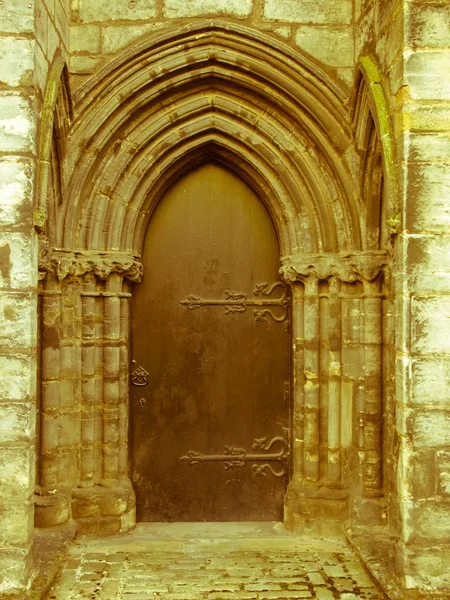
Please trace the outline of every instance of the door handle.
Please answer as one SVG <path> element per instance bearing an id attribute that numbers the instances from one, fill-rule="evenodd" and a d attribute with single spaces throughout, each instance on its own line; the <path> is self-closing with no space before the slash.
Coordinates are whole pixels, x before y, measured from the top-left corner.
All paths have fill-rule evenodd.
<path id="1" fill-rule="evenodd" d="M 148 381 L 149 374 L 142 366 L 138 366 L 132 373 L 131 376 L 131 380 L 132 384 L 139 387 L 147 385 Z M 133 363 L 135 362 L 134 360 Z"/>

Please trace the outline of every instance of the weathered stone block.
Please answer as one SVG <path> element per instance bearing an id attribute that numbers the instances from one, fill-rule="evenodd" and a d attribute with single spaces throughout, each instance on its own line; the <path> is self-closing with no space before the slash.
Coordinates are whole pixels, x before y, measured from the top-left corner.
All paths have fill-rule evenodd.
<path id="1" fill-rule="evenodd" d="M 447 201 L 450 191 L 450 172 L 447 165 L 439 163 L 422 163 L 418 164 L 411 164 L 408 169 L 408 185 L 407 189 L 408 199 L 408 210 L 406 218 L 406 227 L 411 233 L 432 232 L 444 233 L 449 230 L 450 224 L 450 208 Z M 434 126 L 430 122 L 430 127 Z"/>
<path id="2" fill-rule="evenodd" d="M 73 346 L 63 346 L 60 350 L 60 377 L 63 378 L 71 379 L 73 375 L 74 371 L 74 350 Z"/>
<path id="3" fill-rule="evenodd" d="M 34 49 L 34 42 L 31 38 L 0 37 L 0 83 L 12 87 L 33 85 Z"/>
<path id="4" fill-rule="evenodd" d="M 34 24 L 34 2 L 17 2 L 17 0 L 4 0 L 0 5 L 0 15 L 1 31 L 12 33 L 26 33 L 33 32 Z"/>
<path id="5" fill-rule="evenodd" d="M 423 545 L 418 545 L 416 551 L 408 556 L 408 569 L 409 577 L 414 586 L 423 589 L 437 592 L 442 591 L 445 593 L 450 587 L 450 571 L 447 566 L 450 564 L 450 547 L 441 545 L 438 550 L 435 546 L 431 548 L 424 548 Z"/>
<path id="6" fill-rule="evenodd" d="M 35 496 L 35 527 L 51 527 L 65 523 L 69 520 L 70 512 L 70 506 L 68 496 L 61 494 L 54 495 Z"/>
<path id="7" fill-rule="evenodd" d="M 265 0 L 264 9 L 264 19 L 271 20 L 302 23 L 321 23 L 350 24 L 352 19 L 352 2 L 349 0 L 341 0 L 338 2 L 331 0 L 303 0 L 299 3 L 298 0 Z"/>
<path id="8" fill-rule="evenodd" d="M 422 543 L 405 544 L 401 542 L 397 542 L 395 550 L 395 558 L 397 569 L 403 580 L 403 585 L 408 589 L 418 588 L 425 592 L 424 596 L 428 597 L 427 592 L 435 592 L 439 595 L 430 594 L 431 597 L 442 598 L 447 596 L 441 596 L 438 592 L 447 590 L 450 579 L 448 575 L 448 562 L 450 558 L 450 545 L 442 543 L 426 545 Z"/>
<path id="9" fill-rule="evenodd" d="M 63 453 L 58 454 L 58 471 L 59 483 L 70 485 L 75 484 L 79 479 L 80 474 L 79 471 L 79 453 L 77 449 L 72 447 Z"/>
<path id="10" fill-rule="evenodd" d="M 9 404 L 0 403 L 0 438 L 3 443 L 8 442 L 15 442 L 26 441 L 34 436 L 35 424 L 35 417 L 36 411 L 34 403 L 29 402 L 27 403 L 7 403 Z"/>
<path id="11" fill-rule="evenodd" d="M 0 195 L 1 199 L 0 208 L 0 225 L 19 225 L 23 226 L 32 224 L 32 209 L 33 177 L 33 166 L 30 160 L 11 157 L 2 157 L 0 160 Z"/>
<path id="12" fill-rule="evenodd" d="M 123 48 L 133 41 L 144 35 L 150 35 L 158 29 L 160 29 L 165 25 L 162 23 L 151 23 L 143 25 L 118 26 L 103 27 L 101 31 L 101 45 L 103 53 L 113 53 Z"/>
<path id="13" fill-rule="evenodd" d="M 48 413 L 46 412 L 41 415 L 41 423 L 42 431 L 41 448 L 45 453 L 54 452 L 58 449 L 59 443 L 59 425 L 61 417 L 58 413 L 52 412 Z"/>
<path id="14" fill-rule="evenodd" d="M 426 499 L 435 497 L 436 491 L 436 453 L 434 449 L 432 450 L 424 449 L 415 451 L 412 458 L 412 468 L 411 485 L 412 493 L 415 499 Z"/>
<path id="15" fill-rule="evenodd" d="M 408 353 L 410 348 L 411 336 L 410 317 L 411 319 L 411 299 L 409 294 L 405 294 L 397 293 L 394 302 L 395 316 L 397 327 L 395 339 L 396 349 L 402 352 Z"/>
<path id="16" fill-rule="evenodd" d="M 253 8 L 253 0 L 197 0 L 194 2 L 186 2 L 183 0 L 165 0 L 164 16 L 171 18 L 189 17 L 211 15 L 226 15 L 239 18 L 250 16 Z"/>
<path id="17" fill-rule="evenodd" d="M 388 69 L 399 55 L 402 55 L 404 42 L 404 37 L 403 33 L 404 27 L 403 4 L 400 4 L 390 20 L 383 29 L 377 41 L 377 51 L 383 64 Z"/>
<path id="18" fill-rule="evenodd" d="M 15 151 L 32 152 L 34 149 L 34 111 L 31 99 L 26 98 L 16 93 L 2 91 L 0 94 L 0 151 Z"/>
<path id="19" fill-rule="evenodd" d="M 0 231 L 0 261 L 1 265 L 0 276 L 0 286 L 4 288 L 21 289 L 28 288 L 36 285 L 37 281 L 36 264 L 35 254 L 37 250 L 30 234 L 16 232 Z"/>
<path id="20" fill-rule="evenodd" d="M 27 545 L 31 540 L 33 532 L 34 522 L 34 506 L 32 498 L 19 499 L 15 497 L 10 498 L 2 498 L 2 509 L 0 512 L 0 545 L 7 545 L 12 546 L 19 545 Z"/>
<path id="21" fill-rule="evenodd" d="M 85 518 L 77 520 L 77 535 L 90 536 L 103 536 L 114 535 L 120 533 L 122 529 L 122 522 L 120 517 L 97 517 L 95 518 Z"/>
<path id="22" fill-rule="evenodd" d="M 11 355 L 0 356 L 0 397 L 4 400 L 24 400 L 35 396 L 36 388 L 36 366 L 34 357 L 31 356 Z"/>
<path id="23" fill-rule="evenodd" d="M 402 406 L 406 406 L 409 404 L 408 399 L 408 393 L 410 389 L 410 366 L 411 362 L 409 357 L 405 356 L 396 356 L 396 367 L 395 382 L 397 402 Z M 402 423 L 403 414 L 399 415 L 397 409 L 396 416 L 396 425 L 399 433 L 404 430 L 405 424 Z"/>
<path id="24" fill-rule="evenodd" d="M 388 86 L 387 89 L 392 95 L 396 95 L 404 84 L 404 57 L 402 52 L 393 62 L 390 66 L 387 67 Z M 394 123 L 395 121 L 395 115 L 394 117 Z M 400 126 L 399 130 L 402 128 Z"/>
<path id="25" fill-rule="evenodd" d="M 446 163 L 450 154 L 450 135 L 442 133 L 438 136 L 431 133 L 426 133 L 420 134 L 406 131 L 404 135 L 405 160 L 413 162 L 439 162 Z"/>
<path id="26" fill-rule="evenodd" d="M 38 0 L 35 4 L 35 33 L 37 45 L 41 46 L 44 55 L 47 55 L 47 33 L 48 23 L 49 17 L 44 3 L 42 0 Z"/>
<path id="27" fill-rule="evenodd" d="M 78 55 L 72 55 L 70 58 L 70 67 L 71 73 L 82 74 L 89 74 L 94 72 L 103 62 L 103 58 L 99 57 L 88 56 Z"/>
<path id="28" fill-rule="evenodd" d="M 80 416 L 78 412 L 73 412 L 71 413 L 65 413 L 59 416 L 59 426 L 58 424 L 59 442 L 60 446 L 66 447 L 75 446 L 79 443 L 80 431 Z"/>
<path id="29" fill-rule="evenodd" d="M 18 444 L 12 447 L 5 446 L 1 447 L 0 458 L 0 498 L 10 498 L 26 499 L 31 496 L 34 490 L 34 472 L 35 468 L 34 461 L 34 448 L 27 444 Z"/>
<path id="30" fill-rule="evenodd" d="M 0 325 L 2 332 L 2 343 L 7 344 L 13 348 L 23 348 L 36 346 L 36 323 L 37 319 L 36 298 L 23 294 L 18 293 L 16 294 L 9 293 L 0 295 Z"/>
<path id="31" fill-rule="evenodd" d="M 70 41 L 69 43 L 71 52 L 85 52 L 98 53 L 100 50 L 100 27 L 93 25 L 72 25 L 70 28 Z M 105 48 L 104 51 L 108 52 Z M 134 29 L 133 27 L 128 29 Z"/>
<path id="32" fill-rule="evenodd" d="M 39 43 L 35 43 L 35 61 L 34 78 L 41 96 L 45 93 L 46 86 L 47 82 L 48 66 L 48 62 L 45 56 L 44 52 Z"/>
<path id="33" fill-rule="evenodd" d="M 416 540 L 432 542 L 444 542 L 448 541 L 448 532 L 450 528 L 450 504 L 427 501 L 423 501 L 416 505 L 415 509 L 411 514 L 411 524 L 413 532 L 411 541 Z"/>
<path id="34" fill-rule="evenodd" d="M 445 353 L 450 353 L 450 297 L 446 295 L 436 296 L 413 297 L 411 307 L 412 320 L 411 325 L 412 347 L 415 352 L 421 354 L 429 354 L 434 352 Z"/>
<path id="35" fill-rule="evenodd" d="M 374 39 L 375 33 L 374 27 L 375 11 L 375 5 L 370 4 L 367 11 L 366 9 L 360 16 L 355 16 L 359 20 L 356 27 L 355 36 L 355 55 L 360 55 L 363 47 Z"/>
<path id="36" fill-rule="evenodd" d="M 419 100 L 450 100 L 450 55 L 447 51 L 437 52 L 428 52 L 417 52 L 411 55 L 405 62 L 405 84 L 409 85 L 411 98 Z"/>
<path id="37" fill-rule="evenodd" d="M 407 236 L 405 245 L 408 279 L 408 289 L 410 293 L 433 293 L 446 292 L 450 287 L 450 240 L 447 236 L 429 235 L 417 235 L 413 236 Z"/>
<path id="38" fill-rule="evenodd" d="M 411 2 L 409 6 L 409 21 L 407 29 L 408 39 L 413 47 L 419 48 L 422 47 L 433 48 L 450 46 L 450 8 L 447 3 L 440 5 L 428 5 L 421 2 Z"/>
<path id="39" fill-rule="evenodd" d="M 59 34 L 52 21 L 49 18 L 47 28 L 47 45 L 46 52 L 47 58 L 51 64 L 56 52 L 61 46 L 61 39 Z"/>
<path id="40" fill-rule="evenodd" d="M 433 103 L 429 103 L 409 102 L 404 105 L 404 110 L 403 115 L 400 111 L 397 117 L 401 118 L 402 124 L 405 123 L 406 127 L 411 130 L 428 132 L 433 131 L 437 133 L 442 132 L 447 133 L 450 129 L 450 106 L 446 102 L 437 104 Z M 399 125 L 397 130 L 405 129 L 404 125 Z"/>
<path id="41" fill-rule="evenodd" d="M 377 14 L 376 25 L 377 31 L 382 30 L 387 24 L 392 17 L 394 13 L 398 8 L 398 7 L 403 5 L 402 0 L 377 0 L 376 5 L 376 10 Z"/>
<path id="42" fill-rule="evenodd" d="M 324 488 L 310 487 L 291 482 L 287 491 L 284 510 L 284 525 L 288 530 L 316 535 L 326 535 L 327 537 L 342 536 L 344 522 L 349 518 L 349 505 L 347 495 L 340 490 L 328 490 Z"/>
<path id="43" fill-rule="evenodd" d="M 0 596 L 5 599 L 12 598 L 25 598 L 28 580 L 29 575 L 32 567 L 32 555 L 29 546 L 22 548 L 17 548 L 5 547 L 0 550 Z"/>
<path id="44" fill-rule="evenodd" d="M 450 412 L 434 410 L 417 414 L 414 419 L 414 436 L 413 440 L 416 447 L 440 447 L 450 445 L 450 429 L 448 425 L 450 417 Z"/>
<path id="45" fill-rule="evenodd" d="M 441 405 L 450 406 L 450 397 L 449 393 L 450 385 L 450 360 L 440 357 L 415 357 L 412 362 L 412 400 L 414 404 L 427 405 Z"/>
<path id="46" fill-rule="evenodd" d="M 74 518 L 78 520 L 78 532 L 83 535 L 99 534 L 106 535 L 114 533 L 128 531 L 135 526 L 135 496 L 130 482 L 127 480 L 112 488 L 108 487 L 96 486 L 85 488 L 78 488 L 73 491 L 72 508 Z"/>
<path id="47" fill-rule="evenodd" d="M 65 9 L 65 2 L 61 2 L 61 0 L 55 0 L 54 14 L 54 18 L 57 30 L 61 39 L 62 44 L 67 51 L 69 44 L 69 31 L 68 14 Z"/>
<path id="48" fill-rule="evenodd" d="M 296 44 L 303 50 L 307 52 L 316 59 L 324 63 L 329 66 L 338 67 L 342 67 L 353 66 L 354 62 L 353 49 L 353 37 L 351 28 L 344 27 L 336 28 L 321 28 L 310 26 L 303 26 L 298 28 L 295 37 Z"/>
<path id="49" fill-rule="evenodd" d="M 440 451 L 436 453 L 437 472 L 438 492 L 441 496 L 446 498 L 450 498 L 450 451 Z"/>
<path id="50" fill-rule="evenodd" d="M 59 408 L 60 404 L 60 382 L 57 380 L 53 381 L 49 381 L 43 382 L 41 394 L 43 407 L 45 407 L 45 410 L 53 410 Z"/>
<path id="51" fill-rule="evenodd" d="M 133 2 L 116 2 L 112 3 L 108 0 L 97 0 L 95 3 L 90 0 L 80 0 L 78 11 L 73 11 L 72 16 L 72 21 L 93 22 L 97 22 L 117 20 L 144 20 L 153 18 L 157 15 L 156 4 L 156 0 L 136 0 Z"/>

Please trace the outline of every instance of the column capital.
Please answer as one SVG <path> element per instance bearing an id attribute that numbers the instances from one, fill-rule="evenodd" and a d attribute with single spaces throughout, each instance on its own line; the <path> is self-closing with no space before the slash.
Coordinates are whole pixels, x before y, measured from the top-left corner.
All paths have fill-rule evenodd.
<path id="1" fill-rule="evenodd" d="M 295 254 L 283 257 L 280 272 L 286 282 L 304 282 L 310 278 L 325 279 L 336 277 L 342 282 L 349 283 L 357 281 L 368 282 L 375 281 L 383 269 L 389 265 L 387 253 L 380 251 L 362 252 L 331 254 Z"/>
<path id="2" fill-rule="evenodd" d="M 39 258 L 39 278 L 43 279 L 47 273 L 51 273 L 60 281 L 68 277 L 79 277 L 91 272 L 100 279 L 106 279 L 113 273 L 118 274 L 133 282 L 141 282 L 143 267 L 139 256 L 128 252 L 75 250 L 52 248 L 42 246 Z"/>

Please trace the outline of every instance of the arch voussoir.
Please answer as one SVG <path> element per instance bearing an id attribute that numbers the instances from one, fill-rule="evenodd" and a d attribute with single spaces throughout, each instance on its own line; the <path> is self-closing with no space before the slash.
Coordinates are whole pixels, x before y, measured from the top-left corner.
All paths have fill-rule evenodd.
<path id="1" fill-rule="evenodd" d="M 328 252 L 361 247 L 363 239 L 356 188 L 343 157 L 351 143 L 350 127 L 342 89 L 302 55 L 295 56 L 281 44 L 243 27 L 208 22 L 137 44 L 109 64 L 77 93 L 75 108 L 76 117 L 70 133 L 70 142 L 73 148 L 72 177 L 65 207 L 64 246 L 86 248 L 123 249 L 138 252 L 142 232 L 124 232 L 124 227 L 138 227 L 139 215 L 148 215 L 157 196 L 158 179 L 169 180 L 176 176 L 172 171 L 174 164 L 179 166 L 182 152 L 196 152 L 210 143 L 229 152 L 237 151 L 235 163 L 248 164 L 242 172 L 250 172 L 254 162 L 267 165 L 248 176 L 257 191 L 264 189 L 281 190 L 273 195 L 274 206 L 268 208 L 277 218 L 280 239 L 289 240 L 282 249 L 288 254 L 293 247 Z M 293 217 L 298 226 L 294 231 L 286 225 Z M 283 179 L 283 185 L 272 185 L 270 180 Z M 223 154 L 217 152 L 217 160 L 223 160 Z"/>

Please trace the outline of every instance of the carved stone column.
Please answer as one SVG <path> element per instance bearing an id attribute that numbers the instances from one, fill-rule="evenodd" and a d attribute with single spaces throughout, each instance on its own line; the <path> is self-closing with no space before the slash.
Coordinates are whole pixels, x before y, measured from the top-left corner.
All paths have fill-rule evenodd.
<path id="1" fill-rule="evenodd" d="M 305 282 L 304 303 L 304 372 L 306 380 L 304 386 L 304 475 L 306 480 L 315 482 L 320 479 L 319 464 L 319 428 L 320 358 L 319 348 L 320 340 L 319 298 L 318 277 L 308 277 Z"/>
<path id="2" fill-rule="evenodd" d="M 73 516 L 81 533 L 111 533 L 128 530 L 135 525 L 135 497 L 128 475 L 128 364 L 130 282 L 140 281 L 143 267 L 137 258 L 123 253 L 106 253 L 59 251 L 46 252 L 40 267 L 43 280 L 42 358 L 41 483 L 38 500 L 43 525 L 51 525 Z M 56 510 L 60 497 L 65 500 L 65 511 Z"/>
<path id="3" fill-rule="evenodd" d="M 287 494 L 285 506 L 285 521 L 288 528 L 327 533 L 340 532 L 350 513 L 350 500 L 357 504 L 360 497 L 381 495 L 381 441 L 382 397 L 381 377 L 382 311 L 380 285 L 383 269 L 387 267 L 386 255 L 380 252 L 336 255 L 296 255 L 283 258 L 281 273 L 293 290 L 294 355 L 294 475 Z M 358 439 L 359 419 L 362 423 L 362 439 Z M 356 472 L 350 470 L 349 465 L 356 466 Z"/>

